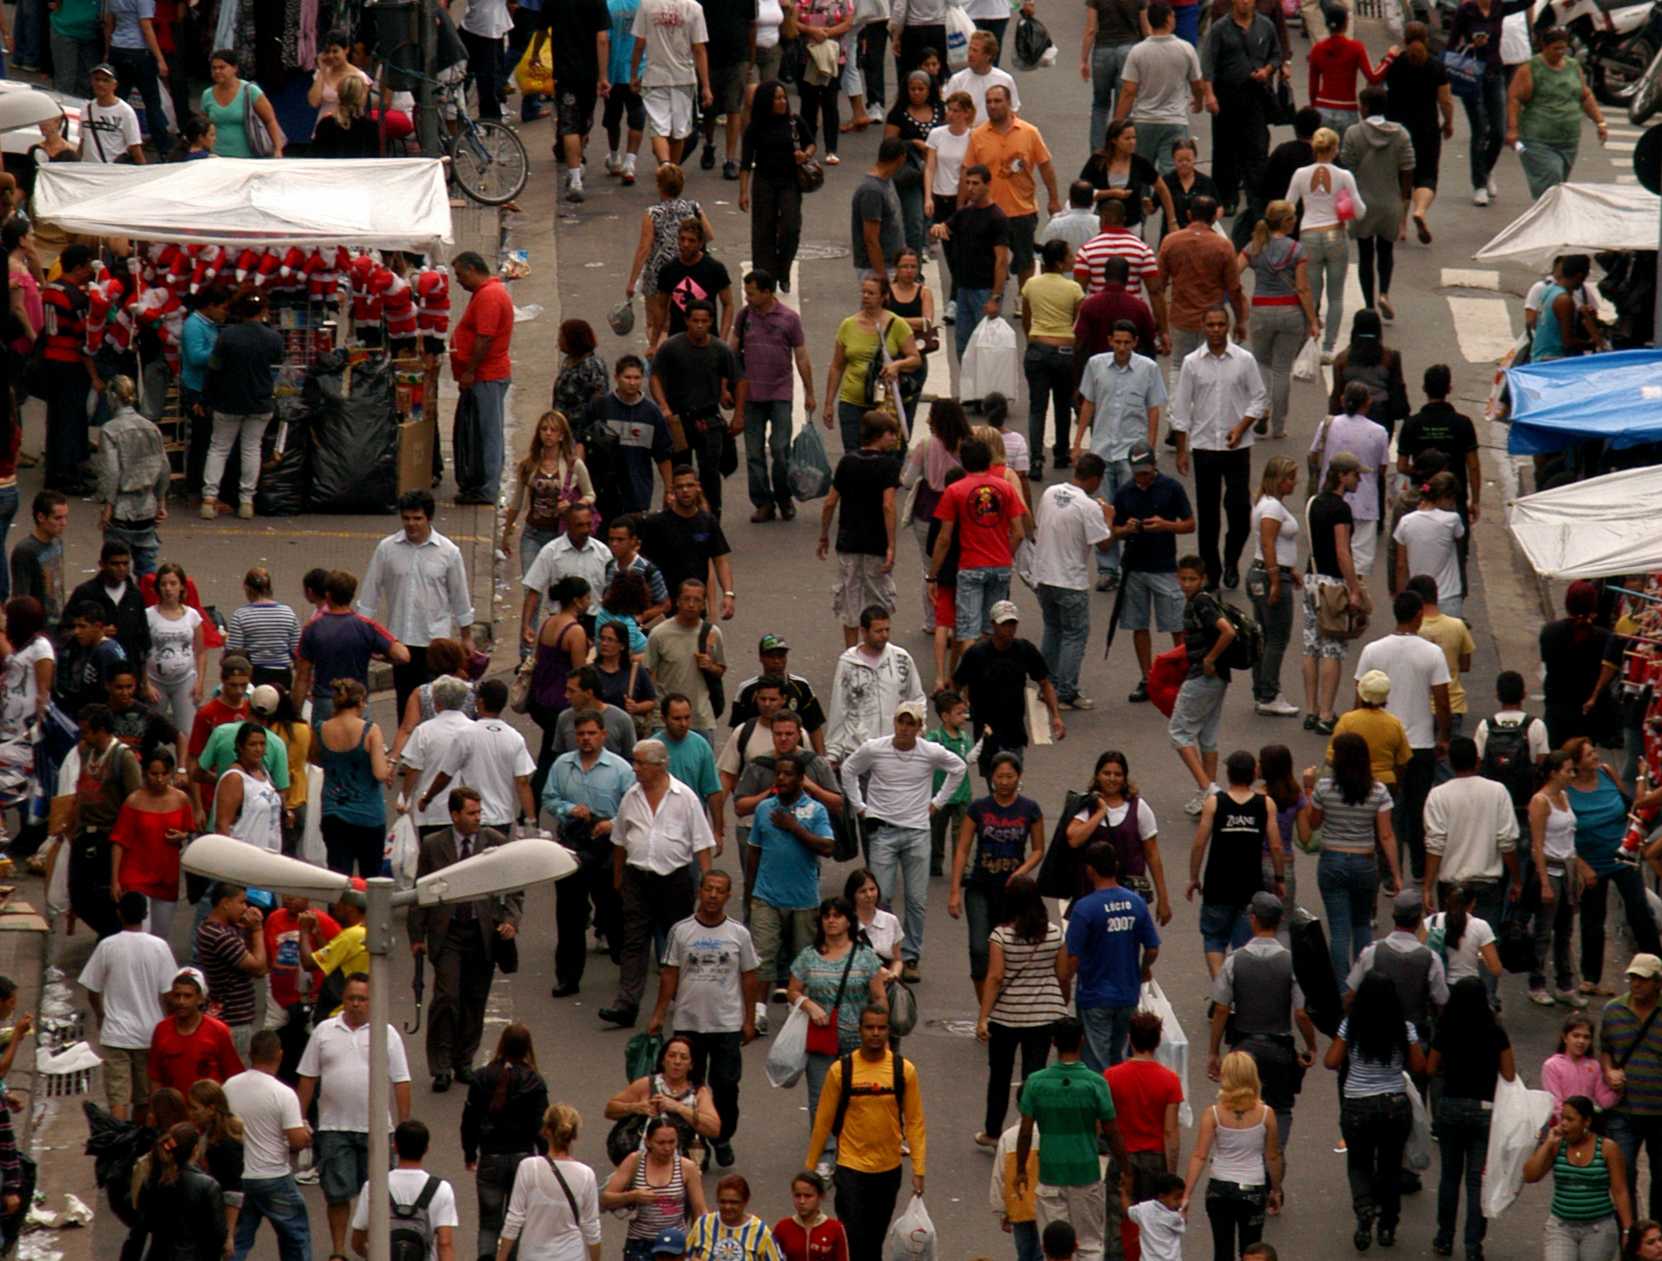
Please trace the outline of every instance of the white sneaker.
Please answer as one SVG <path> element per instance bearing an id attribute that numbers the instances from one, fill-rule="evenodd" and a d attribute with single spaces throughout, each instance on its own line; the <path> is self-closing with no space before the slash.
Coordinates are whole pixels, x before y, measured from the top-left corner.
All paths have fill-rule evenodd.
<path id="1" fill-rule="evenodd" d="M 1490 194 L 1487 188 L 1477 188 L 1473 194 L 1473 204 L 1480 207 L 1487 207 L 1490 203 Z"/>
<path id="2" fill-rule="evenodd" d="M 565 192 L 565 200 L 575 203 L 582 203 L 585 199 L 584 191 L 580 172 L 574 171 L 568 173 Z"/>
<path id="3" fill-rule="evenodd" d="M 1201 814 L 1208 799 L 1216 790 L 1215 786 L 1207 790 L 1198 791 L 1184 806 L 1185 813 L 1191 816 L 1197 816 Z"/>
<path id="4" fill-rule="evenodd" d="M 623 170 L 623 163 L 620 157 L 615 153 L 608 153 L 605 162 L 606 173 L 613 176 L 620 175 Z"/>
<path id="5" fill-rule="evenodd" d="M 754 1022 L 755 1030 L 758 1036 L 767 1036 L 769 1029 L 768 1013 L 766 1004 L 758 1001 L 754 1006 Z"/>
<path id="6" fill-rule="evenodd" d="M 957 312 L 957 303 L 955 299 L 949 299 L 946 305 L 943 317 L 944 322 L 950 324 L 955 323 Z"/>
<path id="7" fill-rule="evenodd" d="M 1292 704 L 1283 697 L 1278 695 L 1272 702 L 1260 702 L 1255 705 L 1255 712 L 1263 716 L 1286 717 L 1297 716 L 1301 711 L 1298 706 Z"/>
<path id="8" fill-rule="evenodd" d="M 1486 182 L 1486 191 L 1491 199 L 1498 200 L 1498 189 L 1491 175 Z"/>

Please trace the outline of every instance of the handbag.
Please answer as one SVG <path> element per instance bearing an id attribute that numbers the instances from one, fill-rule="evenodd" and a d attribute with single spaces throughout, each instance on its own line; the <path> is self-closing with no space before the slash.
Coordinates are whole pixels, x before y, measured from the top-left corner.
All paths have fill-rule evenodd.
<path id="1" fill-rule="evenodd" d="M 255 88 L 245 83 L 241 89 L 244 97 L 243 116 L 243 128 L 249 153 L 256 158 L 274 157 L 276 147 L 274 140 L 255 109 Z"/>
<path id="2" fill-rule="evenodd" d="M 534 670 L 535 658 L 534 653 L 525 658 L 513 676 L 509 690 L 509 705 L 513 712 L 521 714 L 529 713 L 531 698 L 531 681 Z"/>
<path id="3" fill-rule="evenodd" d="M 1271 126 L 1282 126 L 1291 125 L 1295 122 L 1297 107 L 1290 81 L 1286 76 L 1277 76 L 1276 87 L 1272 90 L 1267 120 Z"/>
<path id="4" fill-rule="evenodd" d="M 1315 588 L 1317 629 L 1323 637 L 1335 639 L 1350 639 L 1360 636 L 1367 626 L 1367 610 L 1359 604 L 1352 604 L 1346 585 L 1340 581 L 1317 582 Z"/>
<path id="5" fill-rule="evenodd" d="M 796 168 L 798 187 L 802 193 L 807 194 L 817 191 L 824 185 L 826 176 L 822 164 L 814 158 L 808 158 L 798 164 Z"/>
<path id="6" fill-rule="evenodd" d="M 510 976 L 516 974 L 519 968 L 519 954 L 517 944 L 517 937 L 504 937 L 498 934 L 493 936 L 491 954 L 494 967 L 504 975 Z"/>
<path id="7" fill-rule="evenodd" d="M 807 1048 L 809 1053 L 835 1057 L 840 1051 L 840 1040 L 838 1026 L 838 1011 L 845 992 L 854 957 L 860 947 L 856 944 L 851 944 L 849 953 L 826 1024 L 821 1025 L 810 1022 L 807 1033 Z"/>
<path id="8" fill-rule="evenodd" d="M 1485 68 L 1482 62 L 1469 52 L 1444 49 L 1439 59 L 1447 77 L 1452 94 L 1466 100 L 1477 100 L 1481 95 L 1481 86 Z"/>

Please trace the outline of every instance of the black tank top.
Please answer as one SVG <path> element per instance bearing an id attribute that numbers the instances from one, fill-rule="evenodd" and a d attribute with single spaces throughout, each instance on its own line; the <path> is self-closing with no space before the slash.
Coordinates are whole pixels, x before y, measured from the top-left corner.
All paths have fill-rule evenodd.
<path id="1" fill-rule="evenodd" d="M 1223 790 L 1214 795 L 1216 804 L 1203 883 L 1202 895 L 1204 902 L 1244 906 L 1263 887 L 1261 860 L 1266 837 L 1268 810 L 1266 798 L 1256 793 L 1245 803 L 1237 803 Z"/>

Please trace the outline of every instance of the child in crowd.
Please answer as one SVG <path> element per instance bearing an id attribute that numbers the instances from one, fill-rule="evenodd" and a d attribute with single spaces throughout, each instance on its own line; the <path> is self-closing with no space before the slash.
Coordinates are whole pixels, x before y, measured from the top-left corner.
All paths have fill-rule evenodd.
<path id="1" fill-rule="evenodd" d="M 1040 1254 L 1040 1234 L 1036 1219 L 1036 1195 L 1039 1143 L 1038 1130 L 1035 1125 L 1028 1161 L 1026 1182 L 1018 1192 L 1016 1182 L 1016 1150 L 1020 1124 L 1004 1129 L 995 1150 L 989 1189 L 989 1202 L 1003 1229 L 1011 1234 L 1017 1261 L 1031 1261 Z"/>
<path id="2" fill-rule="evenodd" d="M 848 1244 L 843 1225 L 823 1212 L 821 1206 L 825 1190 L 825 1182 L 814 1171 L 804 1170 L 792 1178 L 791 1189 L 795 1215 L 780 1220 L 773 1228 L 773 1237 L 783 1261 L 849 1261 Z"/>
<path id="3" fill-rule="evenodd" d="M 1185 1220 L 1179 1208 L 1186 1190 L 1184 1178 L 1167 1172 L 1155 1180 L 1155 1198 L 1134 1204 L 1128 1211 L 1128 1216 L 1138 1228 L 1142 1258 L 1146 1261 L 1182 1261 Z"/>
<path id="4" fill-rule="evenodd" d="M 940 744 L 968 763 L 971 744 L 968 726 L 969 704 L 955 691 L 943 688 L 934 695 L 933 702 L 939 721 L 938 726 L 928 731 L 925 738 Z M 958 790 L 944 807 L 931 816 L 930 876 L 944 876 L 944 859 L 949 838 L 956 838 L 965 810 L 971 798 L 969 777 L 966 775 Z M 932 791 L 939 792 L 945 778 L 944 772 L 935 771 Z"/>

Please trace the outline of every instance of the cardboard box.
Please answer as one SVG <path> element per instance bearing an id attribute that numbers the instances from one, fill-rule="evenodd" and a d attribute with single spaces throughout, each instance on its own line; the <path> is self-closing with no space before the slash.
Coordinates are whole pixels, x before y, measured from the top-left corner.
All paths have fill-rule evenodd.
<path id="1" fill-rule="evenodd" d="M 397 479 L 398 494 L 402 495 L 410 491 L 431 488 L 433 455 L 437 438 L 436 425 L 433 418 L 425 416 L 399 424 Z"/>

